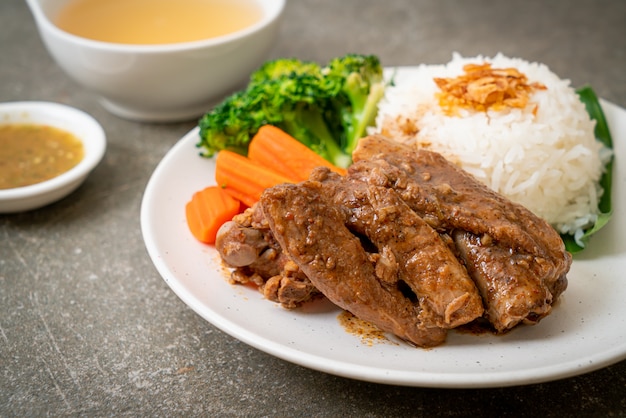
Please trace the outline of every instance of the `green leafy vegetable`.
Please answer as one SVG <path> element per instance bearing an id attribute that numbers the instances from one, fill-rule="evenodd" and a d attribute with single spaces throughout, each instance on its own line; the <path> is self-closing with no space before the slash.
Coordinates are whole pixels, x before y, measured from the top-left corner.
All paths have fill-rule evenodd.
<path id="1" fill-rule="evenodd" d="M 596 222 L 592 227 L 585 231 L 583 235 L 577 239 L 571 235 L 562 235 L 563 240 L 568 251 L 574 254 L 583 250 L 587 245 L 592 235 L 604 227 L 609 221 L 612 215 L 611 193 L 612 175 L 613 158 L 611 158 L 605 167 L 605 171 L 600 180 L 600 184 L 604 191 L 598 204 L 599 212 Z M 577 92 L 581 100 L 585 105 L 590 117 L 596 121 L 595 131 L 595 135 L 598 141 L 602 142 L 606 147 L 612 149 L 613 145 L 609 128 L 603 111 L 599 101 L 593 89 L 589 86 L 585 86 L 578 89 Z"/>
<path id="2" fill-rule="evenodd" d="M 228 149 L 245 155 L 250 141 L 259 128 L 266 124 L 277 126 L 303 143 L 330 162 L 340 167 L 347 167 L 351 162 L 351 154 L 359 138 L 366 135 L 366 128 L 374 124 L 379 102 L 384 92 L 383 70 L 378 57 L 371 55 L 348 54 L 332 60 L 325 68 L 316 63 L 287 58 L 268 61 L 252 74 L 247 88 L 228 97 L 218 106 L 203 116 L 199 122 L 201 140 L 197 145 L 205 150 L 203 155 L 210 156 L 221 149 Z"/>
<path id="3" fill-rule="evenodd" d="M 374 125 L 379 103 L 384 94 L 385 86 L 382 67 L 378 58 L 372 55 L 349 54 L 343 57 L 332 59 L 324 73 L 326 78 L 333 81 L 340 90 L 340 94 L 336 95 L 331 104 L 340 116 L 344 133 L 342 147 L 347 154 L 351 155 L 357 144 L 359 139 L 366 135 L 367 127 Z"/>

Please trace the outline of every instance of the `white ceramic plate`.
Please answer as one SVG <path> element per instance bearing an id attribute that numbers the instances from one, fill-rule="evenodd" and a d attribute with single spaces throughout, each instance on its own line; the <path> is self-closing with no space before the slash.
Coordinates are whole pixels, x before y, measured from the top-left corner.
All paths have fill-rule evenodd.
<path id="1" fill-rule="evenodd" d="M 419 349 L 392 340 L 369 343 L 346 331 L 338 321 L 339 310 L 328 302 L 313 303 L 298 310 L 288 311 L 266 300 L 253 288 L 228 284 L 214 247 L 201 244 L 192 237 L 185 223 L 184 206 L 194 192 L 214 182 L 214 160 L 200 158 L 195 144 L 199 140 L 197 130 L 193 130 L 179 141 L 157 167 L 146 189 L 142 204 L 141 225 L 147 249 L 157 269 L 174 292 L 192 309 L 212 324 L 241 341 L 277 357 L 303 366 L 332 374 L 366 381 L 411 386 L 461 388 L 498 387 L 542 382 L 577 375 L 601 368 L 626 358 L 626 282 L 622 274 L 626 269 L 626 208 L 626 172 L 621 158 L 626 156 L 626 110 L 603 101 L 614 140 L 617 160 L 614 169 L 613 200 L 614 216 L 610 225 L 593 238 L 590 248 L 574 261 L 569 277 L 569 287 L 553 313 L 536 326 L 519 327 L 506 336 L 474 335 L 451 332 L 445 345 L 427 350 Z"/>

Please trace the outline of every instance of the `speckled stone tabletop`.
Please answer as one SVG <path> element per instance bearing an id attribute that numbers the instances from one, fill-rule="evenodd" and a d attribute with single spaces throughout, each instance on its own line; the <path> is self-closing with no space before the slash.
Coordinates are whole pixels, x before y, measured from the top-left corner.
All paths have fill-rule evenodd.
<path id="1" fill-rule="evenodd" d="M 171 124 L 145 124 L 121 119 L 104 111 L 94 96 L 69 80 L 46 52 L 23 0 L 1 0 L 0 5 L 0 101 L 40 100 L 64 103 L 91 113 L 104 127 L 108 140 L 107 155 L 83 186 L 67 198 L 37 211 L 0 216 L 0 416 L 279 416 L 284 417 L 503 416 L 626 416 L 626 362 L 622 361 L 593 372 L 566 379 L 524 386 L 486 389 L 442 389 L 392 386 L 356 381 L 308 369 L 280 360 L 234 339 L 199 317 L 171 291 L 154 267 L 146 251 L 140 230 L 139 213 L 143 192 L 154 168 L 177 140 L 195 126 L 195 121 Z M 321 61 L 349 52 L 377 53 L 385 66 L 446 63 L 455 50 L 466 56 L 504 54 L 544 63 L 575 86 L 590 83 L 601 97 L 626 108 L 626 3 L 622 0 L 521 1 L 473 0 L 385 0 L 289 0 L 280 38 L 271 52 L 272 57 L 294 56 Z"/>

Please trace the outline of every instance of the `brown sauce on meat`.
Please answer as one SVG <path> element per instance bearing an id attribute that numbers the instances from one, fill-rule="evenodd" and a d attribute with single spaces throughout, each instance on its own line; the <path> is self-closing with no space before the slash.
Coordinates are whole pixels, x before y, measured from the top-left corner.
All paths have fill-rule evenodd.
<path id="1" fill-rule="evenodd" d="M 11 124 L 7 125 L 0 125 L 0 189 L 8 189 L 33 185 L 54 178 L 76 166 L 84 158 L 84 148 L 82 142 L 72 134 L 63 130 L 49 126 L 21 124 Z"/>

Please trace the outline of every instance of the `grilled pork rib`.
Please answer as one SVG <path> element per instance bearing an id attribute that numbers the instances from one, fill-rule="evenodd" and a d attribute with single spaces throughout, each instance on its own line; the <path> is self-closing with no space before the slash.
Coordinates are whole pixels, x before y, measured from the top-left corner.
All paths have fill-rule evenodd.
<path id="1" fill-rule="evenodd" d="M 481 298 L 467 272 L 438 234 L 404 202 L 393 189 L 369 185 L 363 182 L 347 180 L 327 169 L 319 168 L 310 175 L 310 180 L 322 182 L 321 190 L 326 195 L 329 202 L 345 210 L 348 228 L 372 242 L 380 259 L 376 273 L 381 281 L 390 285 L 408 286 L 415 295 L 422 310 L 420 314 L 423 323 L 444 328 L 453 328 L 472 321 L 483 314 Z"/>
<path id="2" fill-rule="evenodd" d="M 320 296 L 320 292 L 282 249 L 274 237 L 259 205 L 255 205 L 225 224 L 219 229 L 216 239 L 216 248 L 226 266 L 233 268 L 231 275 L 231 282 L 244 284 L 252 282 L 257 285 L 266 299 L 280 303 L 284 308 L 291 309 Z"/>
<path id="3" fill-rule="evenodd" d="M 358 317 L 419 346 L 426 347 L 437 345 L 445 341 L 446 331 L 442 328 L 423 323 L 420 304 L 415 303 L 396 286 L 381 282 L 376 274 L 375 267 L 359 239 L 346 226 L 345 210 L 335 205 L 325 202 L 322 182 L 307 181 L 297 185 L 287 184 L 279 185 L 265 191 L 260 201 L 275 237 L 289 257 L 298 265 L 311 281 L 329 300 Z"/>
<path id="4" fill-rule="evenodd" d="M 572 258 L 565 255 L 564 245 L 560 237 L 548 223 L 520 205 L 512 202 L 484 185 L 437 153 L 425 150 L 417 150 L 394 142 L 384 137 L 374 135 L 362 139 L 353 155 L 355 163 L 350 168 L 350 176 L 371 183 L 394 188 L 413 209 L 435 222 L 435 226 L 446 230 L 459 229 L 479 235 L 487 234 L 511 248 L 551 258 L 562 271 L 568 269 Z"/>
<path id="5" fill-rule="evenodd" d="M 545 266 L 551 271 L 551 266 L 546 266 L 541 260 L 527 254 L 512 252 L 508 249 L 497 245 L 486 245 L 480 237 L 468 232 L 456 231 L 453 236 L 461 257 L 465 261 L 468 271 L 471 275 L 485 302 L 486 309 L 485 316 L 497 331 L 504 331 L 513 327 L 521 322 L 533 325 L 550 312 L 553 296 L 549 289 L 542 282 Z"/>
<path id="6" fill-rule="evenodd" d="M 424 150 L 415 150 L 380 136 L 370 136 L 361 140 L 353 156 L 356 162 L 350 167 L 348 176 L 368 183 L 390 187 L 397 191 L 406 203 L 435 228 L 453 236 L 461 259 L 482 294 L 487 316 L 497 331 L 506 331 L 521 322 L 534 323 L 549 313 L 552 304 L 567 285 L 565 275 L 571 266 L 571 255 L 566 251 L 559 235 L 548 223 L 520 205 L 514 203 L 494 192 L 448 161 L 439 154 Z"/>
<path id="7" fill-rule="evenodd" d="M 344 178 L 322 167 L 314 170 L 309 180 L 295 185 L 280 185 L 266 190 L 259 203 L 224 226 L 218 235 L 217 248 L 226 264 L 234 268 L 232 281 L 257 283 L 267 298 L 292 309 L 320 294 L 358 317 L 419 346 L 428 347 L 443 343 L 447 330 L 484 316 L 498 332 L 505 332 L 520 323 L 533 324 L 550 313 L 553 304 L 566 287 L 571 258 L 558 234 L 544 220 L 489 189 L 437 153 L 413 149 L 380 136 L 362 138 L 353 155 L 354 163 Z"/>

